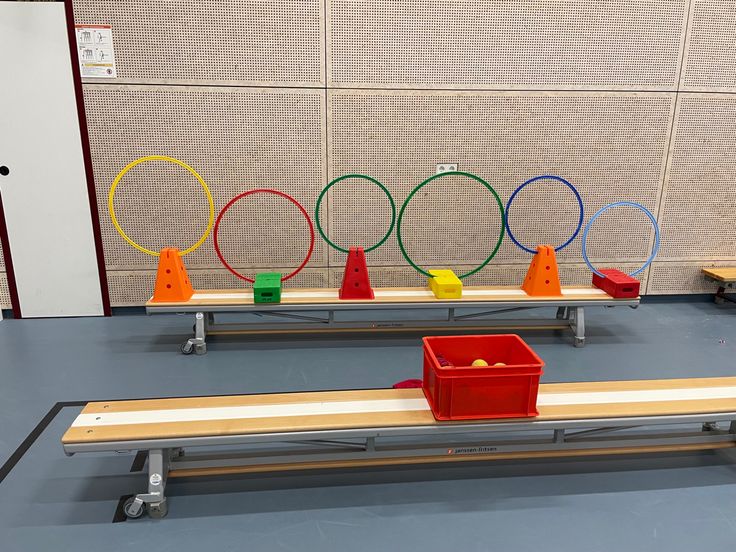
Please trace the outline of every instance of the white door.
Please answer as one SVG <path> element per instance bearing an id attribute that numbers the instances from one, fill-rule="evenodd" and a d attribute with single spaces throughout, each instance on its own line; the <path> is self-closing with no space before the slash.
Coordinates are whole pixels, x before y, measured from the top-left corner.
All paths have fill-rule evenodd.
<path id="1" fill-rule="evenodd" d="M 16 283 L 22 316 L 31 317 L 103 315 L 103 308 L 76 104 L 65 15 L 63 2 L 0 2 L 0 165 L 9 168 L 9 174 L 0 177 L 0 186 Z"/>

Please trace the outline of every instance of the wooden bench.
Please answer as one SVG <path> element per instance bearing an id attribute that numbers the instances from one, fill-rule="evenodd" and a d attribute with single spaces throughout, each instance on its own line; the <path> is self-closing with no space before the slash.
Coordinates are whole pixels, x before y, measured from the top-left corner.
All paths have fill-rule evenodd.
<path id="1" fill-rule="evenodd" d="M 206 353 L 206 335 L 336 332 L 435 331 L 453 328 L 498 329 L 571 329 L 574 334 L 574 345 L 581 348 L 585 342 L 584 307 L 589 306 L 611 307 L 618 306 L 638 307 L 640 298 L 614 299 L 602 290 L 592 286 L 574 287 L 563 287 L 562 296 L 548 297 L 531 297 L 517 286 L 466 286 L 460 299 L 437 299 L 429 289 L 420 287 L 374 288 L 375 300 L 339 300 L 337 288 L 284 288 L 280 303 L 254 303 L 252 290 L 197 290 L 188 301 L 175 303 L 146 302 L 147 314 L 180 313 L 194 313 L 194 336 L 182 344 L 182 353 Z M 498 319 L 497 315 L 550 306 L 557 309 L 555 319 L 525 318 Z M 257 313 L 261 318 L 259 322 L 242 324 L 217 324 L 214 317 L 219 313 Z M 397 320 L 380 317 L 378 313 L 390 310 L 416 314 L 415 318 Z M 337 312 L 360 311 L 371 315 L 358 320 L 338 320 Z M 426 309 L 447 311 L 447 317 L 433 320 L 426 315 Z M 461 314 L 460 309 L 474 309 Z"/>
<path id="2" fill-rule="evenodd" d="M 736 436 L 736 377 L 716 378 L 541 384 L 538 401 L 539 416 L 534 418 L 453 422 L 436 422 L 420 389 L 390 389 L 180 398 L 88 403 L 62 438 L 65 453 L 139 451 L 148 452 L 148 492 L 136 495 L 124 506 L 128 517 L 139 517 L 145 509 L 155 518 L 167 514 L 165 488 L 168 477 L 175 477 L 385 465 L 497 460 L 502 459 L 666 452 L 734 447 Z M 237 447 L 237 452 L 222 453 L 222 447 Z"/>
<path id="3" fill-rule="evenodd" d="M 715 303 L 722 303 L 726 301 L 732 302 L 736 302 L 736 300 L 728 295 L 734 292 L 726 290 L 733 290 L 736 285 L 736 267 L 710 267 L 701 269 L 706 277 L 718 283 L 718 288 L 715 295 Z"/>

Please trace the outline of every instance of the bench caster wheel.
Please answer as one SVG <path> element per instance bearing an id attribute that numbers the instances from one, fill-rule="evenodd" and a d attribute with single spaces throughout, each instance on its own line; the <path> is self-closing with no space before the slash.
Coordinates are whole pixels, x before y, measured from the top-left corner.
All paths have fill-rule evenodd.
<path id="1" fill-rule="evenodd" d="M 575 339 L 574 337 L 574 345 L 576 348 L 580 348 L 584 347 L 585 343 L 585 338 L 580 338 L 576 337 Z"/>
<path id="2" fill-rule="evenodd" d="M 167 500 L 165 499 L 160 502 L 156 503 L 148 503 L 148 513 L 150 517 L 156 519 L 160 519 L 166 516 L 168 512 Z"/>
<path id="3" fill-rule="evenodd" d="M 135 504 L 135 495 L 126 500 L 123 506 L 123 511 L 127 519 L 136 519 L 140 518 L 143 514 L 145 510 L 145 504 Z"/>
<path id="4" fill-rule="evenodd" d="M 202 355 L 206 354 L 207 350 L 207 348 L 206 344 L 201 344 L 203 345 L 196 345 L 194 348 L 195 353 L 198 355 Z"/>
<path id="5" fill-rule="evenodd" d="M 186 341 L 181 344 L 180 349 L 183 355 L 189 355 L 194 352 L 194 348 L 192 344 L 188 341 Z"/>

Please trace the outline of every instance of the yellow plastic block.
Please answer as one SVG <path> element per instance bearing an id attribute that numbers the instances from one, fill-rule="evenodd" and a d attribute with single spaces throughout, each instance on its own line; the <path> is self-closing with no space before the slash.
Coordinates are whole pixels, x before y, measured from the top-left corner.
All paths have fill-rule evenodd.
<path id="1" fill-rule="evenodd" d="M 435 277 L 429 279 L 429 287 L 437 299 L 454 299 L 461 298 L 462 294 L 462 283 L 452 270 L 446 269 L 428 270 L 428 272 Z"/>

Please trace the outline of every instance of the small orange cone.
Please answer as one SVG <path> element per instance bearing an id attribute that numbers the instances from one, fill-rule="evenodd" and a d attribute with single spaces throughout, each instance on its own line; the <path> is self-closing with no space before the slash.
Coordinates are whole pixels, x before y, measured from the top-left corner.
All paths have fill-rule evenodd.
<path id="1" fill-rule="evenodd" d="M 562 295 L 557 262 L 554 247 L 547 245 L 541 245 L 537 247 L 537 251 L 532 260 L 523 283 L 522 288 L 529 296 L 560 296 Z"/>
<path id="2" fill-rule="evenodd" d="M 192 297 L 194 290 L 188 277 L 183 261 L 176 248 L 163 248 L 160 253 L 158 268 L 153 297 L 151 302 L 182 302 L 187 301 Z"/>

